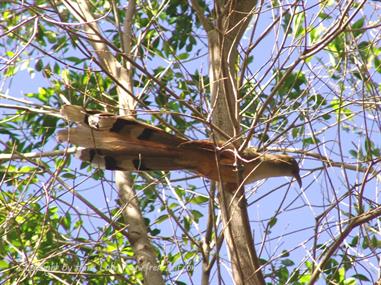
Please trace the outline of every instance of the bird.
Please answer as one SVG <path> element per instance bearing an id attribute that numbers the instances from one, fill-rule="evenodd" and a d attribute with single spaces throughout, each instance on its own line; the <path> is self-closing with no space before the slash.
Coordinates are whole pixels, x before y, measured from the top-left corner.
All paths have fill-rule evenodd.
<path id="1" fill-rule="evenodd" d="M 248 147 L 239 154 L 225 143 L 215 143 L 208 140 L 191 140 L 168 133 L 161 129 L 130 117 L 92 110 L 87 110 L 80 106 L 74 105 L 63 105 L 60 112 L 66 120 L 76 123 L 78 126 L 58 131 L 57 138 L 59 142 L 68 142 L 77 146 L 76 158 L 90 163 L 96 167 L 108 170 L 135 171 L 162 171 L 187 170 L 195 173 L 200 176 L 214 181 L 226 183 L 236 183 L 241 179 L 240 183 L 246 184 L 263 179 L 286 176 L 295 178 L 301 188 L 302 184 L 298 162 L 291 156 L 284 154 L 274 154 L 257 152 L 255 148 Z"/>

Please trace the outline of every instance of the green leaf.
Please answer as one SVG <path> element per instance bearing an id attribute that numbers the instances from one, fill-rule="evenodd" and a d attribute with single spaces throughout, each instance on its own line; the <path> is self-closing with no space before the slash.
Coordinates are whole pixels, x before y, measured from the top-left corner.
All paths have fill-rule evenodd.
<path id="1" fill-rule="evenodd" d="M 269 227 L 272 228 L 277 222 L 277 218 L 276 217 L 272 217 L 269 222 Z"/>
<path id="2" fill-rule="evenodd" d="M 359 241 L 359 236 L 355 236 L 355 238 L 354 236 L 350 243 L 350 246 L 355 247 L 358 245 Z"/>
<path id="3" fill-rule="evenodd" d="M 188 216 L 185 216 L 183 220 L 184 227 L 188 232 L 190 229 L 190 224 L 191 224 L 190 220 Z"/>
<path id="4" fill-rule="evenodd" d="M 61 173 L 61 177 L 68 179 L 75 179 L 76 177 L 77 176 L 71 173 L 67 172 L 62 174 Z"/>
<path id="5" fill-rule="evenodd" d="M 158 217 L 155 221 L 155 223 L 159 224 L 167 220 L 168 220 L 169 216 L 166 214 L 164 215 L 162 215 Z"/>
<path id="6" fill-rule="evenodd" d="M 373 62 L 375 70 L 379 73 L 381 73 L 381 61 L 379 57 L 375 56 L 373 59 Z"/>
<path id="7" fill-rule="evenodd" d="M 18 215 L 17 217 L 16 215 L 15 221 L 19 224 L 23 224 L 26 220 L 24 216 L 20 215 Z"/>
<path id="8" fill-rule="evenodd" d="M 71 214 L 70 216 L 69 212 L 66 212 L 64 217 L 61 217 L 60 223 L 63 227 L 65 230 L 69 230 L 71 226 Z"/>
<path id="9" fill-rule="evenodd" d="M 354 278 L 348 278 L 344 280 L 343 283 L 345 285 L 356 285 L 357 283 L 356 279 Z"/>
<path id="10" fill-rule="evenodd" d="M 283 15 L 282 20 L 282 27 L 285 32 L 286 30 L 288 34 L 292 32 L 292 29 L 288 27 L 290 27 L 291 20 L 292 18 L 290 13 L 287 9 Z"/>
<path id="11" fill-rule="evenodd" d="M 361 274 L 356 274 L 352 276 L 354 278 L 361 281 L 370 281 L 367 277 Z"/>
<path id="12" fill-rule="evenodd" d="M 329 120 L 331 117 L 331 115 L 327 114 L 326 114 L 321 117 L 325 120 Z"/>
<path id="13" fill-rule="evenodd" d="M 299 281 L 301 284 L 305 284 L 309 283 L 309 282 L 311 279 L 311 275 L 309 274 L 304 274 L 299 277 Z"/>
<path id="14" fill-rule="evenodd" d="M 51 31 L 47 31 L 46 30 L 45 35 L 47 38 L 50 44 L 51 43 L 55 43 L 57 39 L 57 34 L 55 32 Z"/>
<path id="15" fill-rule="evenodd" d="M 365 20 L 365 18 L 363 17 L 361 18 L 354 23 L 351 27 L 354 31 L 353 32 L 354 36 L 356 37 L 364 33 L 364 31 L 362 30 L 357 30 L 360 29 L 364 26 Z"/>
<path id="16" fill-rule="evenodd" d="M 71 83 L 70 82 L 70 71 L 68 69 L 64 69 L 63 71 L 62 69 L 61 76 L 63 81 L 67 84 Z"/>
<path id="17" fill-rule="evenodd" d="M 8 65 L 8 66 L 5 70 L 4 76 L 5 75 L 7 77 L 11 77 L 15 75 L 16 73 L 16 66 L 14 65 Z"/>
<path id="18" fill-rule="evenodd" d="M 306 138 L 302 140 L 304 146 L 310 145 L 314 145 L 320 143 L 320 140 L 313 137 L 308 137 L 310 138 Z"/>
<path id="19" fill-rule="evenodd" d="M 55 63 L 53 68 L 53 72 L 58 75 L 59 73 L 60 75 L 61 70 L 60 65 L 57 63 Z"/>
<path id="20" fill-rule="evenodd" d="M 258 138 L 261 142 L 265 142 L 269 140 L 269 137 L 267 133 L 260 133 L 258 137 Z"/>
<path id="21" fill-rule="evenodd" d="M 71 57 L 66 57 L 65 60 L 70 61 L 76 64 L 81 64 L 79 63 L 83 62 L 83 59 L 77 58 L 79 57 L 69 56 Z"/>
<path id="22" fill-rule="evenodd" d="M 39 72 L 43 69 L 43 62 L 40 58 L 39 61 L 38 59 L 35 65 L 35 67 L 36 71 L 40 71 Z"/>
<path id="23" fill-rule="evenodd" d="M 197 254 L 193 251 L 189 251 L 185 253 L 185 260 L 191 259 L 195 257 L 196 255 Z"/>
<path id="24" fill-rule="evenodd" d="M 353 158 L 357 159 L 359 156 L 358 152 L 355 150 L 351 149 L 350 151 L 349 149 L 349 152 Z"/>
<path id="25" fill-rule="evenodd" d="M 76 221 L 73 228 L 76 229 L 81 228 L 79 227 L 83 226 L 83 221 L 81 220 L 77 220 L 79 221 Z"/>
<path id="26" fill-rule="evenodd" d="M 197 204 L 203 204 L 208 202 L 209 200 L 209 198 L 204 196 L 199 195 L 197 196 L 196 196 L 191 199 L 190 198 L 190 203 Z"/>
<path id="27" fill-rule="evenodd" d="M 4 269 L 9 268 L 9 266 L 8 262 L 7 262 L 4 260 L 0 260 L 0 269 Z"/>
<path id="28" fill-rule="evenodd" d="M 289 272 L 286 267 L 282 267 L 276 271 L 276 275 L 279 279 L 279 284 L 286 284 L 286 282 L 289 277 Z"/>
<path id="29" fill-rule="evenodd" d="M 159 235 L 161 231 L 158 229 L 152 229 L 154 230 L 150 230 L 150 234 L 153 236 L 155 236 Z"/>
<path id="30" fill-rule="evenodd" d="M 293 128 L 292 131 L 292 137 L 294 138 L 298 137 L 299 131 L 299 129 L 297 128 Z"/>
<path id="31" fill-rule="evenodd" d="M 189 53 L 182 53 L 180 54 L 176 57 L 180 60 L 185 60 L 189 58 Z"/>
<path id="32" fill-rule="evenodd" d="M 191 210 L 191 212 L 193 216 L 193 218 L 196 223 L 199 222 L 200 218 L 204 216 L 203 215 L 200 211 L 195 210 Z"/>
<path id="33" fill-rule="evenodd" d="M 296 264 L 290 259 L 285 259 L 281 261 L 281 264 L 288 267 L 293 266 Z"/>
<path id="34" fill-rule="evenodd" d="M 304 13 L 298 13 L 294 18 L 294 25 L 293 29 L 296 37 L 298 37 L 305 34 L 305 18 Z"/>
<path id="35" fill-rule="evenodd" d="M 281 256 L 282 257 L 286 257 L 290 256 L 290 255 L 289 251 L 285 250 L 283 250 Z"/>

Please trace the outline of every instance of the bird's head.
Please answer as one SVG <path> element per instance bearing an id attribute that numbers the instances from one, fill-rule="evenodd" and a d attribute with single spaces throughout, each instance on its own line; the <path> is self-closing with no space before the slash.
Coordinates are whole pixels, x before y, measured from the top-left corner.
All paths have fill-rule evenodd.
<path id="1" fill-rule="evenodd" d="M 276 154 L 262 153 L 258 152 L 253 148 L 246 148 L 242 154 L 242 158 L 244 159 L 247 169 L 245 174 L 248 177 L 247 182 L 248 183 L 258 180 L 273 177 L 278 177 L 285 176 L 294 177 L 298 183 L 301 188 L 302 184 L 301 178 L 299 173 L 300 171 L 299 166 L 296 160 L 292 157 L 288 155 L 284 154 Z"/>
<path id="2" fill-rule="evenodd" d="M 300 175 L 300 171 L 299 166 L 297 162 L 293 157 L 286 155 L 280 154 L 276 154 L 278 155 L 271 155 L 271 158 L 269 157 L 273 165 L 274 169 L 274 171 L 278 171 L 284 175 L 285 176 L 287 176 L 294 177 L 298 183 L 301 188 L 302 186 L 302 181 Z"/>

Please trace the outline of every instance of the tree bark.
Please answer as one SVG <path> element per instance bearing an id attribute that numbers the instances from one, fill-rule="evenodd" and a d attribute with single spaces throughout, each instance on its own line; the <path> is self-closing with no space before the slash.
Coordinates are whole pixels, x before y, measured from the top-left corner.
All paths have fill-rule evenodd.
<path id="1" fill-rule="evenodd" d="M 239 122 L 239 112 L 236 67 L 238 55 L 237 46 L 251 18 L 256 1 L 231 1 L 231 6 L 216 7 L 218 28 L 208 31 L 209 55 L 209 73 L 211 85 L 212 105 L 212 123 L 226 134 L 215 132 L 211 133 L 215 140 L 227 140 L 225 134 L 229 136 L 232 145 L 238 146 Z M 223 183 L 219 185 L 219 193 L 225 236 L 232 265 L 233 278 L 236 285 L 251 284 L 265 284 L 260 265 L 255 249 L 248 216 L 244 187 L 240 185 L 240 178 L 237 174 L 237 184 L 229 184 Z"/>
<path id="2" fill-rule="evenodd" d="M 144 280 L 144 284 L 151 285 L 164 285 L 164 281 L 156 257 L 155 251 L 148 236 L 148 232 L 140 209 L 138 200 L 131 181 L 129 172 L 115 171 L 115 179 L 118 190 L 119 202 L 122 208 L 122 213 L 125 223 L 128 227 L 128 238 L 134 251 L 138 267 L 143 274 Z M 132 115 L 134 110 L 135 102 L 133 95 L 133 82 L 131 68 L 129 64 L 123 65 L 113 56 L 101 35 L 101 31 L 91 13 L 86 1 L 70 2 L 65 1 L 64 3 L 69 10 L 80 22 L 84 22 L 83 29 L 87 34 L 90 44 L 94 50 L 99 63 L 106 73 L 118 80 L 117 88 L 120 114 L 125 115 Z M 122 39 L 124 52 L 130 56 L 131 45 L 131 30 L 132 20 L 136 3 L 131 0 L 126 8 L 126 16 L 123 33 L 120 35 L 126 37 Z"/>

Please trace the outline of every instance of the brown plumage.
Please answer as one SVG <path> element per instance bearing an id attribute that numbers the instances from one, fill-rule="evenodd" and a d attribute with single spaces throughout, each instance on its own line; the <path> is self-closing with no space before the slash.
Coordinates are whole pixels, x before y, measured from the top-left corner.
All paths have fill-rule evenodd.
<path id="1" fill-rule="evenodd" d="M 80 160 L 91 162 L 94 166 L 110 170 L 141 171 L 160 170 L 164 171 L 177 170 L 189 170 L 210 179 L 227 183 L 236 183 L 238 179 L 235 154 L 232 149 L 227 149 L 204 140 L 189 140 L 167 133 L 160 129 L 128 117 L 86 110 L 79 106 L 66 105 L 61 108 L 61 112 L 68 120 L 78 123 L 77 127 L 59 131 L 57 137 L 59 141 L 66 141 L 83 148 L 77 152 L 77 156 Z M 295 178 L 300 185 L 299 167 L 295 159 L 287 155 L 275 154 L 264 154 L 256 152 L 253 148 L 248 148 L 238 156 L 242 164 L 242 178 L 244 183 L 248 183 L 265 178 L 281 176 L 290 176 Z"/>

